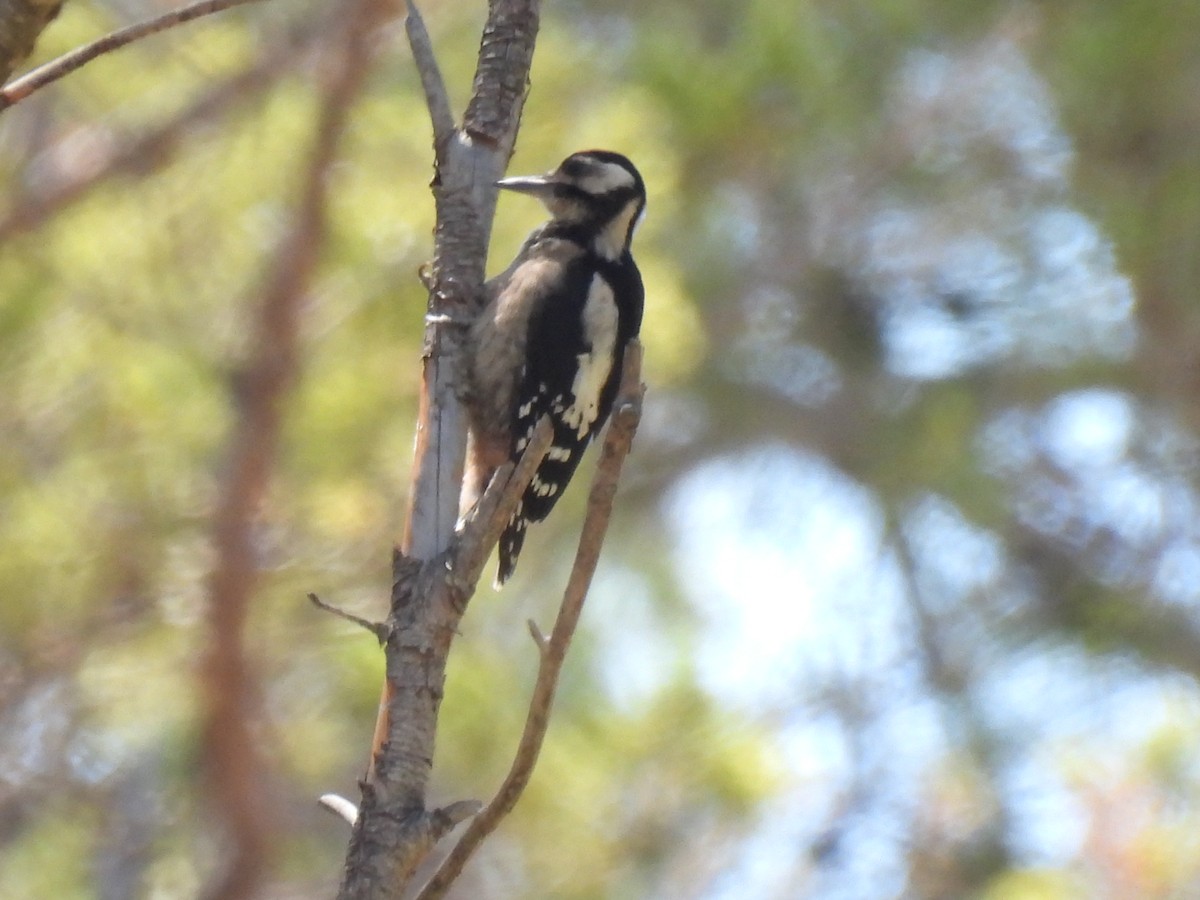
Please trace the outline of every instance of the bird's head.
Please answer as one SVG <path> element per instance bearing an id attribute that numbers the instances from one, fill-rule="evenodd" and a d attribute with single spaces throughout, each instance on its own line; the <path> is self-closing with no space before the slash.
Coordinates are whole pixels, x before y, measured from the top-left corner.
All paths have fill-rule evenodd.
<path id="1" fill-rule="evenodd" d="M 621 154 L 602 150 L 589 150 L 571 154 L 553 171 L 543 175 L 504 178 L 496 184 L 501 188 L 533 196 L 542 201 L 556 222 L 577 226 L 594 233 L 594 250 L 609 258 L 616 260 L 628 247 L 635 227 L 645 207 L 645 186 L 641 176 L 630 160 Z"/>

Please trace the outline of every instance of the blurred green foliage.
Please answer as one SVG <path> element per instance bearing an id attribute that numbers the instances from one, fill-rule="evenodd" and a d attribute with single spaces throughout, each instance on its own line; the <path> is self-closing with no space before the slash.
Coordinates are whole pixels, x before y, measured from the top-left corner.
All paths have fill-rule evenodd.
<path id="1" fill-rule="evenodd" d="M 547 5 L 513 172 L 540 172 L 587 145 L 627 151 L 645 175 L 651 198 L 635 244 L 649 290 L 644 336 L 651 404 L 538 772 L 524 800 L 465 877 L 459 896 L 561 898 L 879 896 L 978 897 L 1187 896 L 1196 886 L 1198 704 L 1184 649 L 1129 629 L 1161 604 L 1145 547 L 1071 517 L 1040 530 L 1021 515 L 1046 468 L 1030 451 L 1012 479 L 986 461 L 981 434 L 1008 408 L 1034 413 L 1062 393 L 1103 383 L 1139 409 L 1135 432 L 1160 449 L 1155 414 L 1195 439 L 1200 127 L 1200 6 L 1157 2 L 1024 4 L 914 0 L 605 4 L 579 1 Z M 210 522 L 236 413 L 232 382 L 272 251 L 293 215 L 317 106 L 320 63 L 305 57 L 209 119 L 181 127 L 179 151 L 120 172 L 5 240 L 0 273 L 0 897 L 102 897 L 115 861 L 140 875 L 140 897 L 194 896 L 220 857 L 198 774 L 197 661 L 212 556 Z M 382 616 L 408 479 L 425 298 L 417 273 L 432 248 L 430 129 L 400 30 L 389 27 L 331 174 L 331 229 L 304 313 L 302 374 L 287 402 L 285 435 L 257 535 L 261 584 L 244 638 L 262 681 L 260 736 L 280 805 L 275 879 L 281 896 L 329 896 L 340 868 L 346 829 L 309 801 L 325 790 L 355 796 L 373 723 L 383 658 L 369 636 L 308 606 L 309 590 L 362 616 Z M 702 644 L 719 631 L 673 532 L 728 523 L 672 522 L 671 491 L 699 464 L 766 445 L 814 453 L 871 495 L 885 523 L 880 572 L 911 566 L 909 589 L 926 607 L 882 643 L 909 647 L 896 669 L 863 674 L 856 666 L 879 651 L 866 636 L 827 648 L 844 680 L 765 673 L 784 700 L 738 703 L 713 687 L 745 673 L 706 671 Z M 989 225 L 971 211 L 1079 207 L 1114 245 L 1119 269 L 1136 286 L 1140 340 L 1131 351 L 1023 358 L 1031 338 L 1014 325 L 1013 349 L 923 378 L 898 370 L 888 352 L 894 322 L 922 311 L 886 305 L 867 250 L 884 211 L 967 196 L 937 243 Z M 320 4 L 258 5 L 171 31 L 96 62 L 3 115 L 0 148 L 8 217 L 35 206 L 61 185 L 104 171 L 116 152 L 317 19 Z M 476 597 L 452 655 L 432 801 L 487 796 L 504 774 L 519 733 L 536 660 L 523 621 L 550 622 L 583 502 L 577 490 L 531 539 L 521 575 L 506 593 Z M 950 134 L 942 119 L 895 116 L 914 54 L 943 54 L 973 72 L 997 45 L 1035 71 L 1071 146 L 1068 176 L 1028 187 L 1011 146 L 967 147 L 958 168 L 921 154 L 921 136 Z M 1032 657 L 1082 683 L 1092 719 L 1046 738 L 1011 724 L 989 665 L 1017 671 Z M 924 496 L 939 497 L 1002 546 L 1005 577 L 982 587 L 950 571 L 958 544 L 895 550 Z M 461 106 L 469 89 L 483 8 L 443 2 L 425 10 L 454 101 Z M 1070 796 L 1071 835 L 1021 832 L 1020 740 Z M 809 609 L 808 572 L 765 586 L 750 547 L 737 575 L 749 595 L 870 633 L 835 591 L 824 614 Z M 48 59 L 126 21 L 131 8 L 74 0 L 41 39 L 37 56 Z M 1179 695 L 1136 734 L 1106 726 L 1142 708 L 1104 702 L 1162 674 Z M 880 720 L 929 705 L 945 739 L 915 773 L 893 769 L 925 726 L 886 731 Z M 499 270 L 543 213 L 517 197 L 499 206 L 490 270 Z M 940 320 L 962 329 L 990 313 L 950 284 Z M 126 784 L 149 785 L 134 803 L 120 798 Z M 1194 488 L 1196 467 L 1185 468 L 1173 484 Z M 765 634 L 780 626 L 766 614 L 751 624 Z M 795 557 L 816 566 L 831 548 Z"/>

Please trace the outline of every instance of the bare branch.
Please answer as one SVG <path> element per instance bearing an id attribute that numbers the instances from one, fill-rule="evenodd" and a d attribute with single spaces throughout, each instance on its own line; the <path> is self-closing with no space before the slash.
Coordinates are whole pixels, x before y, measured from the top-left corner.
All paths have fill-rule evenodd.
<path id="1" fill-rule="evenodd" d="M 495 796 L 475 819 L 420 893 L 416 900 L 437 900 L 444 896 L 475 850 L 513 808 L 529 782 L 547 731 L 559 674 L 582 611 L 608 527 L 621 470 L 639 423 L 644 388 L 640 381 L 641 345 L 634 339 L 627 348 L 621 386 L 589 496 L 587 510 L 576 557 L 553 630 L 547 641 L 531 622 L 531 630 L 541 651 L 538 674 L 519 745 L 509 773 Z"/>
<path id="2" fill-rule="evenodd" d="M 140 39 L 192 20 L 260 0 L 200 0 L 191 4 L 145 21 L 115 31 L 41 66 L 0 88 L 0 111 L 20 102 L 37 90 L 67 75 L 100 56 L 118 49 Z"/>
<path id="3" fill-rule="evenodd" d="M 456 541 L 467 431 L 466 417 L 459 392 L 463 382 L 467 325 L 479 309 L 497 188 L 515 141 L 539 19 L 539 0 L 490 0 L 474 93 L 462 130 L 452 130 L 444 145 L 438 147 L 433 192 L 437 208 L 434 259 L 424 280 L 429 289 L 418 420 L 407 515 L 399 553 L 394 557 L 390 620 L 393 630 L 385 648 L 386 678 L 359 815 L 348 847 L 339 899 L 398 898 L 433 845 L 454 824 L 444 811 L 428 811 L 426 801 L 448 653 L 465 602 L 445 567 Z M 477 137 L 470 123 L 484 93 L 491 123 L 500 125 L 498 132 Z M 438 98 L 431 109 L 435 131 L 445 131 L 447 118 Z M 520 84 L 520 91 L 496 91 L 500 84 Z M 427 86 L 432 69 L 426 68 L 422 77 Z"/>
<path id="4" fill-rule="evenodd" d="M 448 143 L 453 137 L 456 127 L 446 87 L 434 53 L 431 40 L 419 11 L 413 0 L 408 0 L 405 27 L 407 36 L 425 96 L 433 130 L 434 145 L 437 157 L 440 162 Z"/>
<path id="5" fill-rule="evenodd" d="M 455 802 L 435 811 L 434 815 L 441 817 L 449 824 L 451 828 L 473 816 L 477 815 L 482 808 L 482 804 L 476 800 L 464 800 Z"/>
<path id="6" fill-rule="evenodd" d="M 531 636 L 541 655 L 545 655 L 548 650 L 548 640 L 534 619 L 529 619 L 527 622 L 527 627 Z"/>
<path id="7" fill-rule="evenodd" d="M 373 634 L 381 645 L 385 644 L 390 633 L 390 629 L 386 623 L 373 622 L 364 618 L 359 617 L 324 602 L 314 593 L 309 592 L 306 596 L 317 608 L 357 625 Z"/>

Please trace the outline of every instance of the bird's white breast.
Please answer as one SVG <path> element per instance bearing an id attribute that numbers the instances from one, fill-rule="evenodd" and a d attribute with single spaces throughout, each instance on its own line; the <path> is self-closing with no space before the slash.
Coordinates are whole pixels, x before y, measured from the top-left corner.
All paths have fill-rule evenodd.
<path id="1" fill-rule="evenodd" d="M 612 289 L 599 274 L 593 276 L 583 311 L 583 335 L 591 350 L 577 355 L 578 364 L 572 390 L 574 401 L 562 414 L 566 424 L 575 430 L 581 439 L 588 434 L 598 415 L 601 394 L 611 371 L 617 335 L 618 312 Z"/>

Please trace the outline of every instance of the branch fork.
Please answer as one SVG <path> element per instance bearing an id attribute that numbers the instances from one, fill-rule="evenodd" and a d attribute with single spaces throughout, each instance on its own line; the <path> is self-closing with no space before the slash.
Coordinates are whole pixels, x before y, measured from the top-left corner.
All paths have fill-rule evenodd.
<path id="1" fill-rule="evenodd" d="M 418 895 L 416 900 L 437 900 L 444 896 L 480 844 L 515 806 L 530 779 L 547 731 L 559 675 L 582 611 L 608 527 L 621 470 L 639 424 L 645 388 L 640 379 L 642 356 L 641 343 L 635 339 L 628 344 L 617 402 L 601 448 L 600 459 L 592 483 L 578 549 L 551 635 L 547 638 L 532 619 L 527 624 L 539 653 L 538 672 L 526 717 L 526 723 L 508 774 L 492 800 L 474 817 L 459 840 Z"/>

